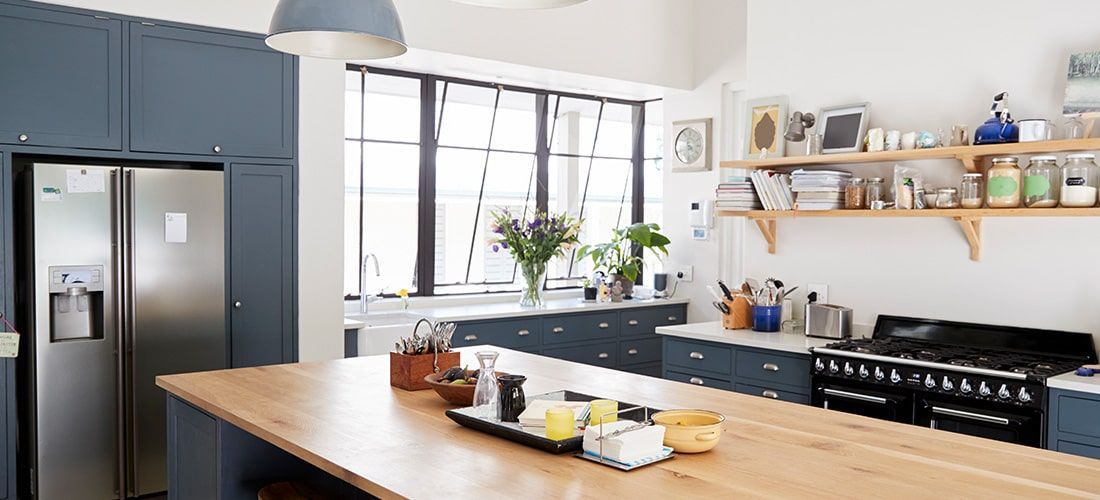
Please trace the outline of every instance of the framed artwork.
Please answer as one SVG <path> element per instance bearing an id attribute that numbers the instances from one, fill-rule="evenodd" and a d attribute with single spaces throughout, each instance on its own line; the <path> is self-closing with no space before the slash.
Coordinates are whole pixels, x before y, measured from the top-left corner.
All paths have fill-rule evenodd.
<path id="1" fill-rule="evenodd" d="M 712 118 L 680 121 L 673 122 L 672 136 L 673 140 L 672 168 L 673 172 L 705 171 L 711 168 L 712 149 L 711 140 L 711 134 Z"/>
<path id="2" fill-rule="evenodd" d="M 754 159 L 772 157 L 782 157 L 785 153 L 785 143 L 784 136 L 788 118 L 788 98 L 784 96 L 775 96 L 751 100 L 747 102 L 746 111 L 748 122 L 744 152 L 744 159 Z"/>
<path id="3" fill-rule="evenodd" d="M 839 153 L 862 152 L 869 121 L 869 113 L 870 103 L 865 102 L 822 108 L 818 116 L 818 134 L 822 135 L 822 150 L 823 154 Z"/>
<path id="4" fill-rule="evenodd" d="M 1100 51 L 1072 54 L 1069 59 L 1063 109 L 1063 114 L 1068 115 L 1095 113 L 1100 113 Z"/>

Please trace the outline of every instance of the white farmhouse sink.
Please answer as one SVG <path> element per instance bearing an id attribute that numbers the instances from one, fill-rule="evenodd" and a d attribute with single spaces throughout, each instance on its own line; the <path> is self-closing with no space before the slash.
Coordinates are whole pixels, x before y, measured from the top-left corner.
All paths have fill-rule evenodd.
<path id="1" fill-rule="evenodd" d="M 358 339 L 358 350 L 359 356 L 364 356 L 385 354 L 394 350 L 394 346 L 400 337 L 410 336 L 416 323 L 422 316 L 401 311 L 397 312 L 363 314 L 359 313 L 346 315 L 346 318 L 365 323 L 365 327 L 359 330 Z M 425 325 L 421 327 L 424 332 L 430 331 L 428 327 Z"/>

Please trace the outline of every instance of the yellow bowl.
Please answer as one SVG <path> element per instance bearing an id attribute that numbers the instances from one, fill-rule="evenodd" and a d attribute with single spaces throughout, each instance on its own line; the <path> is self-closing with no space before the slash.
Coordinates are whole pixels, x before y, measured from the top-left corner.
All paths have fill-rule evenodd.
<path id="1" fill-rule="evenodd" d="M 718 413 L 704 410 L 669 410 L 656 413 L 652 418 L 655 424 L 665 426 L 664 445 L 672 448 L 678 453 L 699 453 L 709 451 L 717 445 L 721 436 L 724 416 Z"/>

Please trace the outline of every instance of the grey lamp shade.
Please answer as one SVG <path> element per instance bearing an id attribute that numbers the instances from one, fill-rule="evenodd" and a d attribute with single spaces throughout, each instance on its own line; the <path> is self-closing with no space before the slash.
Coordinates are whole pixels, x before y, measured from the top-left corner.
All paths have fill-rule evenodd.
<path id="1" fill-rule="evenodd" d="M 488 7 L 516 9 L 538 9 L 564 7 L 581 3 L 587 0 L 454 0 L 460 3 Z"/>
<path id="2" fill-rule="evenodd" d="M 392 0 L 279 0 L 272 18 L 266 43 L 275 50 L 298 55 L 332 59 L 351 60 L 378 59 L 397 56 L 405 53 L 407 49 L 400 19 Z"/>

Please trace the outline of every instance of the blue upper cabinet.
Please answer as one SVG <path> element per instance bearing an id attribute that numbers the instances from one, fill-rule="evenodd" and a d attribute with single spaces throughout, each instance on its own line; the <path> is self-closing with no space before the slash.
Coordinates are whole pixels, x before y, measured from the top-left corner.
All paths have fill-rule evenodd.
<path id="1" fill-rule="evenodd" d="M 61 147 L 121 150 L 122 144 L 122 22 L 101 17 L 5 4 L 0 4 L 0 143 Z"/>
<path id="2" fill-rule="evenodd" d="M 142 23 L 130 23 L 130 82 L 131 150 L 136 151 L 166 153 L 281 158 L 291 158 L 294 153 L 294 57 L 270 50 L 260 38 L 224 34 Z"/>

